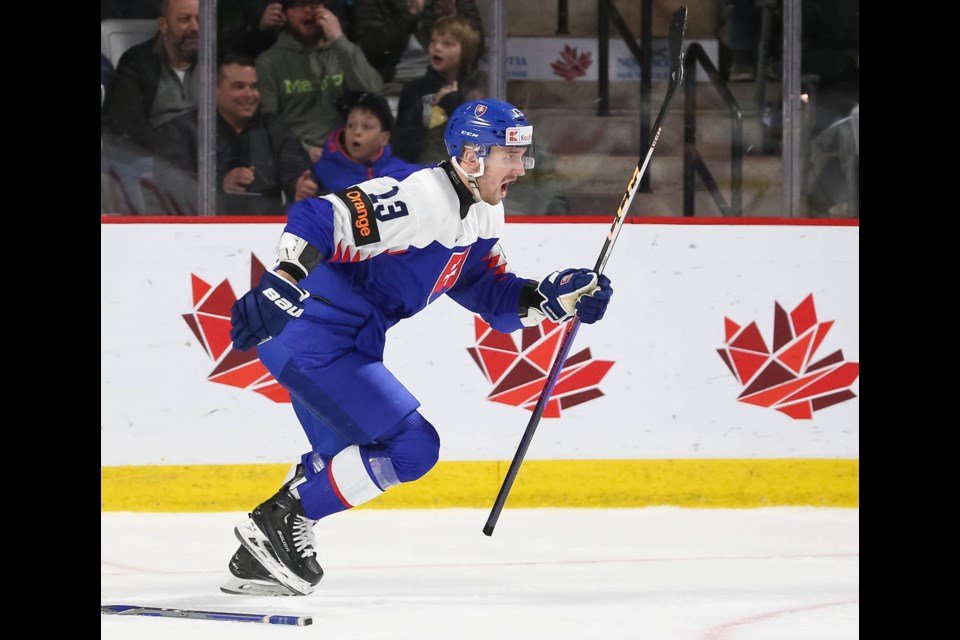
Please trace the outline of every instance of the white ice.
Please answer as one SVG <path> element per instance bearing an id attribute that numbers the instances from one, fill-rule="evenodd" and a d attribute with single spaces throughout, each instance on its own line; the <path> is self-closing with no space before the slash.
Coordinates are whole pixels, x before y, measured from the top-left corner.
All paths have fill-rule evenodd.
<path id="1" fill-rule="evenodd" d="M 489 512 L 475 509 L 400 510 L 360 510 L 330 516 L 315 527 L 325 577 L 311 596 L 278 598 L 233 596 L 219 592 L 229 558 L 238 545 L 232 529 L 243 513 L 187 514 L 101 513 L 101 604 L 124 604 L 230 612 L 313 616 L 312 626 L 296 627 L 255 623 L 101 615 L 101 638 L 131 640 L 240 640 L 258 638 L 345 640 L 562 640 L 566 639 L 723 640 L 854 640 L 859 638 L 859 509 L 779 508 L 741 510 L 660 508 L 632 509 L 512 509 L 507 505 L 491 538 L 481 532 Z"/>

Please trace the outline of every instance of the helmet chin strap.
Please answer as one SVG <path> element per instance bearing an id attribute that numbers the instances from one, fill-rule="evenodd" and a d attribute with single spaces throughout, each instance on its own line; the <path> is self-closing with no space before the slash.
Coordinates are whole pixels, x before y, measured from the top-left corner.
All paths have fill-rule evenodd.
<path id="1" fill-rule="evenodd" d="M 460 165 L 457 158 L 451 158 L 452 164 L 467 177 L 468 186 L 477 202 L 483 202 L 477 182 L 477 178 L 483 176 L 485 169 L 484 160 L 482 156 L 477 156 L 477 161 L 480 169 L 476 172 L 468 172 Z"/>

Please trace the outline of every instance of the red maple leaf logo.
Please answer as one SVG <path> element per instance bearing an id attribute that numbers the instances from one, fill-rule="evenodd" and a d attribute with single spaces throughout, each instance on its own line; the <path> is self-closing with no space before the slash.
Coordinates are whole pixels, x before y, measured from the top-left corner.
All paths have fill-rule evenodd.
<path id="1" fill-rule="evenodd" d="M 245 353 L 233 349 L 230 337 L 231 320 L 231 308 L 237 298 L 228 281 L 224 280 L 215 288 L 194 274 L 191 274 L 193 298 L 193 311 L 182 316 L 206 352 L 217 363 L 207 379 L 214 382 L 253 391 L 279 403 L 290 403 L 289 393 L 280 386 L 260 361 L 255 349 Z M 251 256 L 251 289 L 259 280 L 266 268 L 256 257 Z"/>
<path id="2" fill-rule="evenodd" d="M 586 75 L 586 71 L 592 63 L 591 56 L 591 52 L 588 51 L 578 56 L 577 48 L 565 45 L 559 60 L 551 63 L 551 67 L 556 75 L 558 75 L 569 81 Z"/>
<path id="3" fill-rule="evenodd" d="M 475 317 L 476 346 L 467 349 L 488 380 L 496 386 L 486 398 L 491 401 L 524 408 L 531 411 L 535 408 L 552 364 L 558 352 L 564 331 L 560 326 L 548 320 L 537 326 L 522 329 L 520 347 L 512 336 L 494 330 L 479 317 Z M 566 358 L 550 399 L 544 410 L 543 417 L 560 417 L 561 411 L 604 395 L 597 387 L 614 363 L 610 361 L 593 360 L 588 348 Z"/>
<path id="4" fill-rule="evenodd" d="M 744 403 L 773 408 L 797 419 L 810 419 L 813 412 L 856 397 L 849 388 L 859 375 L 859 363 L 845 361 L 841 350 L 813 362 L 814 356 L 834 322 L 819 322 L 811 293 L 788 315 L 779 304 L 775 302 L 773 349 L 768 349 L 754 321 L 744 328 L 725 317 L 726 340 L 724 348 L 718 349 L 718 353 L 744 389 L 737 400 Z"/>

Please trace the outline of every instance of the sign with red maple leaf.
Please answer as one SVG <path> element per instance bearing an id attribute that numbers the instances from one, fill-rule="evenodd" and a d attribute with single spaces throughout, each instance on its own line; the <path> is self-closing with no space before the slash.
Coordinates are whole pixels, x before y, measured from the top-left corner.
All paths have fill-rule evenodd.
<path id="1" fill-rule="evenodd" d="M 551 66 L 555 74 L 567 80 L 573 80 L 579 77 L 585 76 L 588 69 L 592 63 L 592 57 L 590 52 L 585 52 L 578 54 L 577 48 L 566 45 L 561 52 L 560 59 L 552 63 Z"/>
<path id="2" fill-rule="evenodd" d="M 564 331 L 562 326 L 547 320 L 539 325 L 522 329 L 519 346 L 513 336 L 495 331 L 479 317 L 475 317 L 476 346 L 467 349 L 494 388 L 487 397 L 490 401 L 521 407 L 531 411 L 535 408 L 545 384 L 548 373 L 557 354 Z M 614 361 L 594 360 L 588 348 L 569 356 L 566 360 L 550 399 L 544 410 L 543 418 L 560 417 L 561 411 L 604 395 L 597 386 L 613 365 Z"/>
<path id="3" fill-rule="evenodd" d="M 796 419 L 810 419 L 814 412 L 856 397 L 850 387 L 859 375 L 859 362 L 845 362 L 842 351 L 838 350 L 815 361 L 814 357 L 834 322 L 819 322 L 812 293 L 810 294 L 788 315 L 779 303 L 775 303 L 773 341 L 772 348 L 768 348 L 755 321 L 744 327 L 725 317 L 726 338 L 725 345 L 718 353 L 744 389 L 738 399 L 741 402 L 775 409 Z"/>

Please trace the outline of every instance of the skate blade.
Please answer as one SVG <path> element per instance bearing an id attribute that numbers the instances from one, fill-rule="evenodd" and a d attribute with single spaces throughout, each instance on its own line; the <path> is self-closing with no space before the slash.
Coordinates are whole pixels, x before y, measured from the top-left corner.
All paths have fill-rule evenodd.
<path id="1" fill-rule="evenodd" d="M 288 596 L 298 596 L 303 594 L 297 593 L 282 585 L 270 582 L 232 577 L 219 588 L 224 593 L 233 595 L 254 596 L 279 597 Z"/>
<path id="2" fill-rule="evenodd" d="M 277 558 L 269 540 L 252 519 L 248 517 L 246 521 L 239 524 L 235 527 L 235 534 L 241 543 L 264 566 L 274 579 L 297 594 L 302 595 L 309 595 L 316 588 L 292 572 Z"/>

